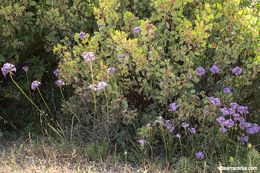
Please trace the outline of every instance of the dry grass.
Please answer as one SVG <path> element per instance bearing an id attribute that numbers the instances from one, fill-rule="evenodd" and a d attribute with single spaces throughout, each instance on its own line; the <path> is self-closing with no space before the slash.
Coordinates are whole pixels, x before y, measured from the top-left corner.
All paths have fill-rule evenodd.
<path id="1" fill-rule="evenodd" d="M 60 144 L 54 143 L 49 143 L 53 140 L 48 139 L 47 140 L 19 142 L 17 140 L 16 142 L 2 141 L 0 145 L 1 146 L 0 157 L 0 173 L 100 173 L 117 173 L 129 173 L 136 172 L 134 173 L 143 172 L 141 173 L 150 172 L 154 172 L 158 173 L 163 172 L 170 172 L 165 170 L 161 170 L 157 168 L 153 165 L 142 164 L 142 166 L 134 166 L 124 163 L 116 162 L 112 161 L 108 158 L 102 161 L 102 160 L 97 163 L 89 160 L 89 159 L 85 152 L 81 148 L 74 145 L 64 143 Z"/>

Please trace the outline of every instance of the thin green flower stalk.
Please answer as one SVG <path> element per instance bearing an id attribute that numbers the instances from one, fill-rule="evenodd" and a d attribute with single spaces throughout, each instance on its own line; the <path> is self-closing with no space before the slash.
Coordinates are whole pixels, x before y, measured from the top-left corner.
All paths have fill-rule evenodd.
<path id="1" fill-rule="evenodd" d="M 54 116 L 51 111 L 43 96 L 42 95 L 40 90 L 38 86 L 37 89 L 37 90 L 46 107 L 48 111 L 52 116 L 53 118 Z"/>
<path id="2" fill-rule="evenodd" d="M 96 119 L 97 111 L 96 95 L 95 91 L 92 91 L 93 98 L 94 104 L 94 121 Z M 90 68 L 91 76 L 92 84 L 94 87 L 94 75 L 93 71 L 92 62 L 88 63 L 90 64 Z"/>
<path id="3" fill-rule="evenodd" d="M 22 93 L 29 101 L 39 112 L 42 112 L 38 106 L 32 101 L 33 100 L 28 97 L 28 96 L 16 82 L 13 78 L 11 73 L 10 72 L 10 77 L 12 81 L 16 86 Z"/>

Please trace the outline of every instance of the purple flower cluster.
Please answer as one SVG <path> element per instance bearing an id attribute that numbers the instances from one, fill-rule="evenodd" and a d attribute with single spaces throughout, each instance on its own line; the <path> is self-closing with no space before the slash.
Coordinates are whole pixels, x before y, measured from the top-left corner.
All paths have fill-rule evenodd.
<path id="1" fill-rule="evenodd" d="M 176 111 L 178 107 L 177 103 L 173 102 L 175 103 L 171 103 L 169 106 L 169 111 L 174 112 Z"/>
<path id="2" fill-rule="evenodd" d="M 66 83 L 62 80 L 58 80 L 54 83 L 59 87 L 66 85 L 64 84 Z"/>
<path id="3" fill-rule="evenodd" d="M 7 74 L 14 72 L 16 72 L 16 68 L 15 65 L 14 65 L 10 63 L 5 63 L 1 69 L 3 75 L 6 77 Z"/>
<path id="4" fill-rule="evenodd" d="M 112 74 L 116 72 L 116 68 L 114 67 L 109 67 L 108 70 L 108 74 Z"/>
<path id="5" fill-rule="evenodd" d="M 175 128 L 171 120 L 166 120 L 162 117 L 161 116 L 157 118 L 154 122 L 154 124 L 157 124 L 158 123 L 166 127 L 169 132 L 172 133 Z"/>
<path id="6" fill-rule="evenodd" d="M 103 81 L 99 81 L 101 82 L 98 82 L 98 84 L 92 84 L 87 87 L 94 91 L 100 91 L 104 90 L 107 86 L 107 83 Z"/>
<path id="7" fill-rule="evenodd" d="M 144 139 L 139 139 L 138 142 L 142 147 L 148 142 Z"/>
<path id="8" fill-rule="evenodd" d="M 140 27 L 136 27 L 133 29 L 133 33 L 140 33 L 141 32 L 141 28 Z"/>
<path id="9" fill-rule="evenodd" d="M 32 90 L 36 90 L 41 84 L 41 82 L 40 82 L 36 80 L 31 83 L 31 88 Z"/>
<path id="10" fill-rule="evenodd" d="M 203 76 L 205 73 L 205 69 L 202 67 L 198 67 L 196 70 L 196 71 L 199 76 Z"/>
<path id="11" fill-rule="evenodd" d="M 231 128 L 237 124 L 240 128 L 240 129 L 245 131 L 246 134 L 255 134 L 260 132 L 260 126 L 255 123 L 252 124 L 252 123 L 245 121 L 243 115 L 248 114 L 248 107 L 239 105 L 236 103 L 234 102 L 230 104 L 230 107 L 226 108 L 221 108 L 219 109 L 222 114 L 222 116 L 220 116 L 215 120 L 221 125 L 220 132 L 224 134 L 225 133 Z M 248 136 L 245 136 L 240 138 L 242 143 L 244 143 L 248 141 Z"/>
<path id="12" fill-rule="evenodd" d="M 26 72 L 29 70 L 28 66 L 23 66 L 22 69 L 25 73 Z"/>
<path id="13" fill-rule="evenodd" d="M 86 33 L 84 32 L 80 32 L 79 34 L 79 38 L 84 39 L 86 38 Z"/>
<path id="14" fill-rule="evenodd" d="M 229 87 L 225 87 L 223 90 L 224 93 L 227 94 L 231 93 L 231 89 Z"/>
<path id="15" fill-rule="evenodd" d="M 205 157 L 205 155 L 203 151 L 199 151 L 195 154 L 197 159 L 199 160 L 203 160 Z"/>
<path id="16" fill-rule="evenodd" d="M 83 58 L 85 62 L 91 62 L 95 60 L 96 58 L 93 52 L 83 52 L 82 54 L 82 58 Z"/>
<path id="17" fill-rule="evenodd" d="M 211 103 L 216 106 L 220 106 L 221 104 L 220 99 L 215 97 L 210 97 L 208 98 Z"/>
<path id="18" fill-rule="evenodd" d="M 240 67 L 236 67 L 232 69 L 232 73 L 236 75 L 237 76 L 241 74 L 242 73 L 242 69 Z"/>
<path id="19" fill-rule="evenodd" d="M 121 54 L 119 55 L 118 56 L 119 59 L 124 59 L 125 58 L 125 54 Z"/>
<path id="20" fill-rule="evenodd" d="M 210 68 L 211 73 L 214 74 L 218 74 L 220 71 L 219 67 L 215 64 Z"/>
<path id="21" fill-rule="evenodd" d="M 57 67 L 53 72 L 54 76 L 57 78 L 59 78 L 59 69 Z"/>

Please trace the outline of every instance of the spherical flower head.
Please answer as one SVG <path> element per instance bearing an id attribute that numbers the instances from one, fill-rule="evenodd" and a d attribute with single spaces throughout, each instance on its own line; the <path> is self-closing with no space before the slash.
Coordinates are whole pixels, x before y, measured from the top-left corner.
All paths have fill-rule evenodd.
<path id="1" fill-rule="evenodd" d="M 138 139 L 138 143 L 142 146 L 143 146 L 148 142 L 144 139 L 140 139 L 139 141 Z"/>
<path id="2" fill-rule="evenodd" d="M 42 83 L 36 80 L 37 81 L 33 81 L 31 84 L 31 88 L 32 90 L 36 90 L 41 84 Z"/>
<path id="3" fill-rule="evenodd" d="M 5 78 L 8 73 L 16 72 L 16 68 L 15 65 L 14 65 L 10 63 L 5 63 L 1 69 L 3 76 L 4 74 Z"/>
<path id="4" fill-rule="evenodd" d="M 59 76 L 59 70 L 60 69 L 56 68 L 53 73 L 56 78 L 60 77 Z"/>
<path id="5" fill-rule="evenodd" d="M 108 70 L 108 74 L 111 74 L 116 72 L 116 68 L 114 67 L 109 67 Z"/>
<path id="6" fill-rule="evenodd" d="M 220 106 L 221 103 L 219 98 L 211 97 L 209 97 L 209 101 L 214 105 L 216 106 Z"/>
<path id="7" fill-rule="evenodd" d="M 232 115 L 234 116 L 233 117 L 235 121 L 241 121 L 241 117 L 242 118 L 240 114 L 236 113 Z"/>
<path id="8" fill-rule="evenodd" d="M 232 102 L 230 105 L 231 108 L 236 109 L 238 108 L 236 107 L 240 107 L 239 106 L 236 102 Z"/>
<path id="9" fill-rule="evenodd" d="M 220 71 L 219 67 L 215 64 L 210 68 L 210 70 L 212 74 L 216 74 L 220 72 Z"/>
<path id="10" fill-rule="evenodd" d="M 252 124 L 248 122 L 244 121 L 240 121 L 240 129 L 244 130 L 251 127 Z"/>
<path id="11" fill-rule="evenodd" d="M 58 80 L 54 83 L 59 87 L 66 85 L 64 84 L 66 83 L 62 80 Z"/>
<path id="12" fill-rule="evenodd" d="M 200 160 L 204 159 L 205 155 L 203 151 L 200 151 L 196 153 L 196 158 Z"/>
<path id="13" fill-rule="evenodd" d="M 181 134 L 179 133 L 175 135 L 177 136 L 176 137 L 179 139 L 181 138 Z"/>
<path id="14" fill-rule="evenodd" d="M 242 73 L 242 69 L 241 68 L 237 66 L 238 67 L 236 67 L 232 69 L 232 73 L 236 75 L 237 76 L 241 74 Z"/>
<path id="15" fill-rule="evenodd" d="M 170 133 L 172 133 L 174 129 L 174 127 L 171 121 L 172 120 L 166 120 L 165 123 L 166 128 L 168 129 Z"/>
<path id="16" fill-rule="evenodd" d="M 203 76 L 205 73 L 205 69 L 202 67 L 198 67 L 196 70 L 196 71 L 199 76 Z"/>
<path id="17" fill-rule="evenodd" d="M 227 129 L 223 127 L 222 127 L 218 130 L 223 134 L 225 134 L 227 131 Z"/>
<path id="18" fill-rule="evenodd" d="M 79 34 L 79 38 L 84 39 L 86 38 L 86 33 L 84 32 L 80 32 Z"/>
<path id="19" fill-rule="evenodd" d="M 185 122 L 184 121 L 181 125 L 181 127 L 185 128 L 185 129 L 189 127 L 189 124 Z"/>
<path id="20" fill-rule="evenodd" d="M 228 127 L 226 128 L 230 128 L 233 127 L 235 123 L 234 122 L 232 119 L 227 119 L 229 120 L 225 120 L 222 124 L 222 125 Z"/>
<path id="21" fill-rule="evenodd" d="M 169 111 L 171 112 L 175 112 L 176 111 L 178 107 L 177 103 L 173 102 L 175 103 L 171 103 L 169 106 Z"/>
<path id="22" fill-rule="evenodd" d="M 225 119 L 223 116 L 220 116 L 215 120 L 221 125 L 224 123 Z"/>
<path id="23" fill-rule="evenodd" d="M 241 136 L 240 139 L 243 144 L 248 143 L 249 137 L 245 135 L 246 136 Z"/>
<path id="24" fill-rule="evenodd" d="M 248 111 L 248 107 L 246 106 L 238 106 L 237 108 L 237 112 L 239 112 L 241 114 L 248 114 L 249 112 Z"/>
<path id="25" fill-rule="evenodd" d="M 229 87 L 225 87 L 223 90 L 224 93 L 227 94 L 231 93 L 231 89 Z"/>
<path id="26" fill-rule="evenodd" d="M 255 123 L 253 124 L 249 127 L 246 129 L 246 133 L 251 134 L 256 134 L 260 132 L 260 126 Z"/>
<path id="27" fill-rule="evenodd" d="M 91 62 L 95 60 L 96 58 L 93 52 L 83 52 L 82 57 L 83 58 L 85 62 Z"/>
<path id="28" fill-rule="evenodd" d="M 196 133 L 196 129 L 194 128 L 189 128 L 188 131 L 189 129 L 190 133 L 195 134 Z"/>
<path id="29" fill-rule="evenodd" d="M 107 83 L 103 81 L 102 81 L 98 83 L 97 86 L 97 90 L 101 91 L 104 90 L 107 85 Z"/>
<path id="30" fill-rule="evenodd" d="M 24 72 L 27 72 L 29 68 L 27 67 L 29 66 L 23 66 L 22 69 Z"/>
<path id="31" fill-rule="evenodd" d="M 125 58 L 125 54 L 121 54 L 119 55 L 118 56 L 119 59 L 124 59 Z"/>
<path id="32" fill-rule="evenodd" d="M 229 115 L 229 113 L 228 108 L 221 108 L 219 109 L 223 116 Z"/>
<path id="33" fill-rule="evenodd" d="M 136 27 L 133 29 L 133 33 L 140 33 L 141 32 L 141 28 L 140 27 Z"/>

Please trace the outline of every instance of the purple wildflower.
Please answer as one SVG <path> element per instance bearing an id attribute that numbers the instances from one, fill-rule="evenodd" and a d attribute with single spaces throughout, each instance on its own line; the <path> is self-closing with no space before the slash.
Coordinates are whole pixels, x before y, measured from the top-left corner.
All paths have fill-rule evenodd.
<path id="1" fill-rule="evenodd" d="M 231 108 L 236 109 L 239 105 L 235 102 L 233 102 L 230 104 Z"/>
<path id="2" fill-rule="evenodd" d="M 189 127 L 189 124 L 185 122 L 184 121 L 181 125 L 181 127 L 185 128 L 185 129 Z"/>
<path id="3" fill-rule="evenodd" d="M 65 83 L 63 80 L 58 80 L 54 83 L 59 87 L 60 87 L 66 84 Z"/>
<path id="4" fill-rule="evenodd" d="M 232 93 L 231 92 L 230 88 L 226 87 L 223 89 L 223 92 L 226 94 Z"/>
<path id="5" fill-rule="evenodd" d="M 245 129 L 250 127 L 251 125 L 251 123 L 244 121 L 240 121 L 240 127 L 242 130 L 246 130 Z"/>
<path id="6" fill-rule="evenodd" d="M 175 135 L 177 136 L 176 137 L 179 139 L 181 138 L 181 134 L 179 133 Z"/>
<path id="7" fill-rule="evenodd" d="M 223 134 L 225 134 L 227 131 L 227 129 L 223 127 L 222 127 L 218 130 Z"/>
<path id="8" fill-rule="evenodd" d="M 90 62 L 95 60 L 96 58 L 93 52 L 83 52 L 82 57 L 83 58 L 85 62 Z"/>
<path id="9" fill-rule="evenodd" d="M 220 106 L 221 103 L 219 98 L 211 97 L 209 97 L 210 102 L 214 105 L 216 106 Z"/>
<path id="10" fill-rule="evenodd" d="M 107 85 L 107 83 L 103 81 L 102 81 L 98 83 L 97 86 L 97 90 L 102 91 L 100 90 L 104 90 Z"/>
<path id="11" fill-rule="evenodd" d="M 249 137 L 247 136 L 241 136 L 240 139 L 243 144 L 247 143 L 249 139 Z"/>
<path id="12" fill-rule="evenodd" d="M 223 116 L 229 115 L 229 113 L 228 108 L 221 108 L 219 109 Z"/>
<path id="13" fill-rule="evenodd" d="M 234 121 L 231 119 L 227 119 L 229 120 L 226 120 L 221 124 L 227 127 L 228 128 L 230 128 L 234 126 Z"/>
<path id="14" fill-rule="evenodd" d="M 236 67 L 232 69 L 232 73 L 236 75 L 237 76 L 241 74 L 242 73 L 242 69 L 240 67 Z"/>
<path id="15" fill-rule="evenodd" d="M 138 139 L 138 143 L 142 146 L 143 146 L 148 142 L 144 139 L 140 139 L 139 141 Z"/>
<path id="16" fill-rule="evenodd" d="M 36 80 L 31 83 L 31 88 L 32 90 L 36 90 L 41 84 L 41 82 L 40 82 Z"/>
<path id="17" fill-rule="evenodd" d="M 225 120 L 226 119 L 222 116 L 219 116 L 216 120 L 221 126 Z"/>
<path id="18" fill-rule="evenodd" d="M 241 115 L 237 113 L 235 113 L 234 115 L 233 113 L 234 120 L 237 121 L 241 121 Z"/>
<path id="19" fill-rule="evenodd" d="M 246 106 L 238 106 L 237 108 L 237 112 L 240 112 L 238 113 L 242 114 L 245 113 L 243 114 L 248 114 L 248 107 Z"/>
<path id="20" fill-rule="evenodd" d="M 23 66 L 22 69 L 23 70 L 26 72 L 27 72 L 29 68 L 27 67 L 29 66 Z"/>
<path id="21" fill-rule="evenodd" d="M 14 65 L 10 63 L 5 63 L 1 69 L 3 76 L 4 74 L 5 78 L 8 73 L 16 72 L 16 68 L 15 65 Z"/>
<path id="22" fill-rule="evenodd" d="M 205 155 L 203 151 L 200 151 L 196 153 L 196 158 L 200 160 L 204 159 Z"/>
<path id="23" fill-rule="evenodd" d="M 141 32 L 141 28 L 140 27 L 136 27 L 133 29 L 133 33 L 140 33 Z"/>
<path id="24" fill-rule="evenodd" d="M 124 59 L 125 58 L 125 54 L 121 54 L 119 55 L 118 56 L 119 59 Z"/>
<path id="25" fill-rule="evenodd" d="M 173 102 L 175 103 L 171 103 L 169 106 L 169 111 L 174 112 L 176 111 L 178 107 L 177 103 Z"/>
<path id="26" fill-rule="evenodd" d="M 196 70 L 196 71 L 199 76 L 203 76 L 205 73 L 205 69 L 202 67 L 198 67 Z"/>
<path id="27" fill-rule="evenodd" d="M 172 133 L 174 129 L 174 127 L 171 121 L 172 120 L 166 120 L 165 123 L 166 128 L 168 129 L 170 133 Z"/>
<path id="28" fill-rule="evenodd" d="M 190 133 L 195 134 L 196 133 L 196 129 L 194 128 L 189 128 L 188 131 L 189 129 Z"/>
<path id="29" fill-rule="evenodd" d="M 55 77 L 57 77 L 58 79 L 59 75 L 59 70 L 60 69 L 56 68 L 53 73 Z"/>
<path id="30" fill-rule="evenodd" d="M 215 64 L 210 68 L 210 70 L 212 74 L 216 74 L 220 72 L 220 71 L 219 67 Z"/>
<path id="31" fill-rule="evenodd" d="M 246 133 L 251 134 L 255 134 L 260 132 L 260 126 L 255 123 L 253 124 L 248 128 L 246 129 Z"/>
<path id="32" fill-rule="evenodd" d="M 81 32 L 80 31 L 79 36 L 81 39 L 85 39 L 86 37 L 86 33 L 85 32 Z"/>
<path id="33" fill-rule="evenodd" d="M 109 67 L 108 69 L 108 73 L 111 74 L 116 72 L 116 68 L 114 67 Z"/>

